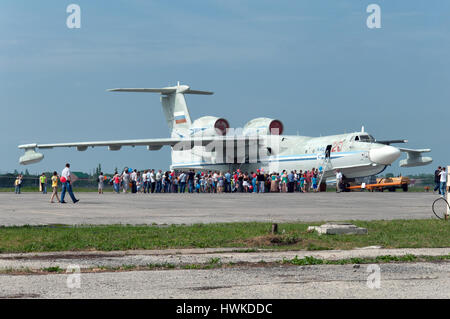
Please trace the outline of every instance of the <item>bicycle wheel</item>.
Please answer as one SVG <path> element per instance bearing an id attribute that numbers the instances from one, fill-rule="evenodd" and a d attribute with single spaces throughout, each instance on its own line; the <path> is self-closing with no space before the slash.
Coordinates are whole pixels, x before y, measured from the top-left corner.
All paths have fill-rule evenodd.
<path id="1" fill-rule="evenodd" d="M 450 208 L 449 204 L 445 198 L 441 197 L 434 201 L 432 206 L 432 210 L 436 217 L 440 219 L 444 219 L 447 212 L 447 209 Z"/>

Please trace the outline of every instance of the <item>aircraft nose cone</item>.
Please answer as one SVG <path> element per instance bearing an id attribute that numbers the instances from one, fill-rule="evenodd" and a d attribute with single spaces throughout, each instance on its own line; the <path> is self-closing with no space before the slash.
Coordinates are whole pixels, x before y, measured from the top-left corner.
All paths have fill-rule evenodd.
<path id="1" fill-rule="evenodd" d="M 383 146 L 383 147 L 372 149 L 369 152 L 369 157 L 371 161 L 378 164 L 387 165 L 391 164 L 400 157 L 401 153 L 399 149 L 395 147 L 391 146 Z"/>

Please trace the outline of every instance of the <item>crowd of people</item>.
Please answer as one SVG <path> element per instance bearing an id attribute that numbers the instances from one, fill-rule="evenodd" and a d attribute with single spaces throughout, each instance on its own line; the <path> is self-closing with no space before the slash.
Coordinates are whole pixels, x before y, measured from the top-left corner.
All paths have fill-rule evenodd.
<path id="1" fill-rule="evenodd" d="M 111 178 L 108 178 L 101 173 L 97 180 L 99 193 L 102 193 L 106 183 L 109 183 L 113 188 L 114 192 L 149 193 L 228 193 L 232 192 L 251 193 L 280 192 L 319 192 L 320 171 L 314 168 L 308 171 L 293 171 L 289 172 L 285 170 L 280 173 L 266 173 L 262 170 L 258 169 L 254 172 L 244 172 L 239 169 L 233 172 L 209 171 L 196 171 L 192 170 L 184 171 L 165 171 L 152 169 L 141 171 L 125 168 L 123 172 L 115 172 Z"/>
<path id="2" fill-rule="evenodd" d="M 310 170 L 289 172 L 284 170 L 280 173 L 275 172 L 265 173 L 263 169 L 258 169 L 254 172 L 244 172 L 239 169 L 233 172 L 209 171 L 197 171 L 193 170 L 183 171 L 166 171 L 150 169 L 142 171 L 125 168 L 122 173 L 116 171 L 112 177 L 108 177 L 101 172 L 97 178 L 98 190 L 99 194 L 103 194 L 103 190 L 106 184 L 111 185 L 115 193 L 186 193 L 230 193 L 234 192 L 245 193 L 253 193 L 280 192 L 285 193 L 302 192 L 304 193 L 321 191 L 319 186 L 322 170 L 314 168 Z M 51 177 L 52 190 L 51 203 L 56 198 L 58 202 L 65 203 L 64 199 L 67 191 L 74 203 L 78 202 L 73 193 L 71 184 L 76 177 L 70 171 L 70 164 L 67 163 L 60 176 L 55 171 Z M 447 175 L 446 168 L 439 166 L 435 173 L 435 185 L 434 192 L 438 191 L 444 197 L 446 193 Z M 336 174 L 336 192 L 345 191 L 344 177 L 338 168 Z M 43 173 L 39 178 L 40 189 L 45 195 L 47 191 L 47 176 Z M 20 194 L 23 181 L 23 175 L 19 174 L 14 183 L 16 194 Z M 61 199 L 58 195 L 58 181 L 62 186 Z"/>

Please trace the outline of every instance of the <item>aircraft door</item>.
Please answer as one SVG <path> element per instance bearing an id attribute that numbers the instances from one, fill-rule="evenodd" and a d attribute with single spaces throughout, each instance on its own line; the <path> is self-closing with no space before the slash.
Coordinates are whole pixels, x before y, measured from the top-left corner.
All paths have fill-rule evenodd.
<path id="1" fill-rule="evenodd" d="M 331 153 L 332 145 L 327 145 L 325 152 L 325 159 L 330 159 L 331 157 Z"/>

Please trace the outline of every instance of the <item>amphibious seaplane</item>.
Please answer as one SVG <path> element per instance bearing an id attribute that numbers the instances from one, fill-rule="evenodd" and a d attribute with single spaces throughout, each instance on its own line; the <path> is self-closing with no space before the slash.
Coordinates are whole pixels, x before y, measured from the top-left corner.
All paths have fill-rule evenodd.
<path id="1" fill-rule="evenodd" d="M 110 92 L 128 92 L 157 93 L 161 95 L 162 108 L 171 136 L 166 138 L 45 144 L 26 144 L 17 147 L 25 150 L 25 154 L 20 158 L 19 163 L 24 165 L 38 162 L 45 158 L 43 154 L 36 152 L 37 149 L 48 149 L 60 147 L 75 147 L 79 151 L 84 151 L 91 147 L 107 147 L 112 151 L 117 151 L 126 146 L 146 146 L 150 151 L 158 150 L 165 146 L 170 146 L 172 159 L 171 170 L 185 170 L 189 169 L 223 171 L 239 169 L 250 172 L 259 168 L 268 173 L 273 172 L 319 169 L 324 179 L 332 179 L 337 168 L 348 178 L 363 177 L 378 174 L 399 158 L 402 152 L 406 154 L 406 158 L 400 161 L 400 167 L 409 167 L 426 165 L 432 162 L 432 158 L 421 155 L 432 150 L 428 149 L 411 149 L 391 146 L 391 144 L 406 143 L 406 140 L 377 140 L 362 129 L 358 132 L 320 137 L 314 137 L 283 135 L 283 125 L 280 120 L 267 118 L 257 118 L 250 121 L 241 129 L 232 129 L 226 119 L 210 116 L 205 116 L 192 121 L 185 99 L 186 94 L 210 95 L 214 92 L 192 90 L 189 86 L 178 83 L 176 86 L 160 88 L 123 88 L 109 89 Z"/>

